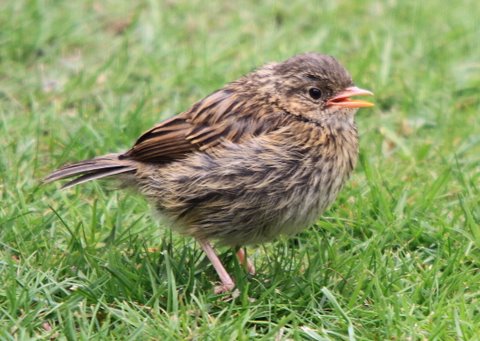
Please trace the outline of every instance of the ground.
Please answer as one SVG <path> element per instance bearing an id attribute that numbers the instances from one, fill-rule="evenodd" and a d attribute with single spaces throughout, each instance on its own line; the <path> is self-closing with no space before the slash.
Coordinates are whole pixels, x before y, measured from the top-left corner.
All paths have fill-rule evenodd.
<path id="1" fill-rule="evenodd" d="M 44 339 L 215 340 L 344 340 L 465 340 L 478 338 L 480 327 L 480 111 L 480 7 L 476 1 L 359 1 L 253 1 L 237 2 L 171 1 L 84 1 L 12 0 L 0 2 L 0 243 L 0 338 L 8 340 Z M 248 250 L 259 274 L 247 276 L 228 249 L 220 249 L 222 258 L 237 280 L 239 293 L 233 297 L 213 294 L 216 274 L 194 241 L 174 235 L 152 216 L 145 200 L 131 193 L 112 191 L 108 184 L 92 183 L 62 192 L 57 184 L 42 185 L 41 178 L 63 163 L 128 148 L 139 134 L 158 121 L 188 108 L 192 103 L 265 62 L 285 59 L 306 50 L 333 54 L 350 70 L 357 85 L 375 92 L 376 108 L 360 111 L 357 117 L 361 139 L 361 158 L 354 175 L 331 208 L 316 224 L 297 236 Z"/>

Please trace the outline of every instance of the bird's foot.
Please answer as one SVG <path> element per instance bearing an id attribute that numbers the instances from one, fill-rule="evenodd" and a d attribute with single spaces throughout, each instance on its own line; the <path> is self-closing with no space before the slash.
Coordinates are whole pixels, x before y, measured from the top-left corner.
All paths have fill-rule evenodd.
<path id="1" fill-rule="evenodd" d="M 241 248 L 237 251 L 236 255 L 238 260 L 240 264 L 244 266 L 247 271 L 250 275 L 254 275 L 256 274 L 256 270 L 254 265 L 252 261 L 249 259 L 248 258 L 246 254 L 245 249 Z"/>
<path id="2" fill-rule="evenodd" d="M 219 294 L 228 292 L 232 291 L 235 286 L 234 282 L 228 273 L 223 266 L 220 260 L 212 247 L 209 242 L 203 241 L 199 241 L 202 248 L 211 262 L 217 273 L 219 277 L 222 284 L 214 288 L 214 293 Z"/>
<path id="3" fill-rule="evenodd" d="M 247 261 L 246 268 L 248 273 L 253 276 L 254 275 L 256 274 L 256 270 L 254 265 L 253 262 L 251 262 L 248 258 Z"/>
<path id="4" fill-rule="evenodd" d="M 221 294 L 225 293 L 232 292 L 235 287 L 235 284 L 233 283 L 223 283 L 220 285 L 218 285 L 214 287 L 214 293 L 217 294 Z"/>

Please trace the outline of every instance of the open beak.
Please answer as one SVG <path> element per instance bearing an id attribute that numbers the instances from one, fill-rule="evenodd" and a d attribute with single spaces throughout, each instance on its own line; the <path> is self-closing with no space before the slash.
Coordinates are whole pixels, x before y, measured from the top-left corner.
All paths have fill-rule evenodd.
<path id="1" fill-rule="evenodd" d="M 333 97 L 327 101 L 327 107 L 334 106 L 349 108 L 353 108 L 370 107 L 374 106 L 374 104 L 370 102 L 349 98 L 352 96 L 373 96 L 373 93 L 367 90 L 362 89 L 355 86 L 347 88 Z"/>

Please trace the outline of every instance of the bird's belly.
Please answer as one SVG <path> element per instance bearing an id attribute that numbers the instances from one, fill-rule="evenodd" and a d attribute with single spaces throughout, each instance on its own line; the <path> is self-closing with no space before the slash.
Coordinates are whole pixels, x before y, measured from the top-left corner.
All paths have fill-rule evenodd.
<path id="1" fill-rule="evenodd" d="M 298 190 L 294 197 L 290 197 L 290 203 L 287 210 L 283 214 L 279 214 L 277 224 L 271 227 L 272 231 L 267 231 L 265 238 L 271 237 L 273 238 L 278 234 L 290 235 L 298 233 L 314 223 L 335 199 L 343 184 L 342 177 L 339 177 L 330 181 L 320 182 L 319 179 L 313 179 L 304 187 Z"/>
<path id="2" fill-rule="evenodd" d="M 322 163 L 320 158 L 299 157 L 299 153 L 280 150 L 279 155 L 269 153 L 263 148 L 257 148 L 260 152 L 251 155 L 244 152 L 238 153 L 233 148 L 228 155 L 214 156 L 198 155 L 194 158 L 185 160 L 181 167 L 172 167 L 164 170 L 155 177 L 149 177 L 148 186 L 143 187 L 144 194 L 151 198 L 158 210 L 173 222 L 173 227 L 182 234 L 189 235 L 201 240 L 218 240 L 223 244 L 236 246 L 266 242 L 275 239 L 278 235 L 296 233 L 312 224 L 334 200 L 348 174 L 343 167 L 335 164 L 335 158 Z"/>

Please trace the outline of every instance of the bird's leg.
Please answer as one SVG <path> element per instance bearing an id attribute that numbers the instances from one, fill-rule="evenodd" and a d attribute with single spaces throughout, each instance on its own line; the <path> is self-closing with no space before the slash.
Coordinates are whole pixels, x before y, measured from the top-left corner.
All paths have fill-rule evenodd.
<path id="1" fill-rule="evenodd" d="M 214 292 L 218 294 L 230 291 L 235 287 L 235 284 L 230 276 L 222 264 L 220 260 L 216 254 L 214 250 L 208 241 L 199 241 L 202 248 L 211 262 L 217 273 L 222 283 L 222 285 L 215 287 Z"/>
<path id="2" fill-rule="evenodd" d="M 240 248 L 236 253 L 237 258 L 240 264 L 244 266 L 249 274 L 254 275 L 255 275 L 256 272 L 255 269 L 253 262 L 250 261 L 247 256 L 244 248 Z"/>

